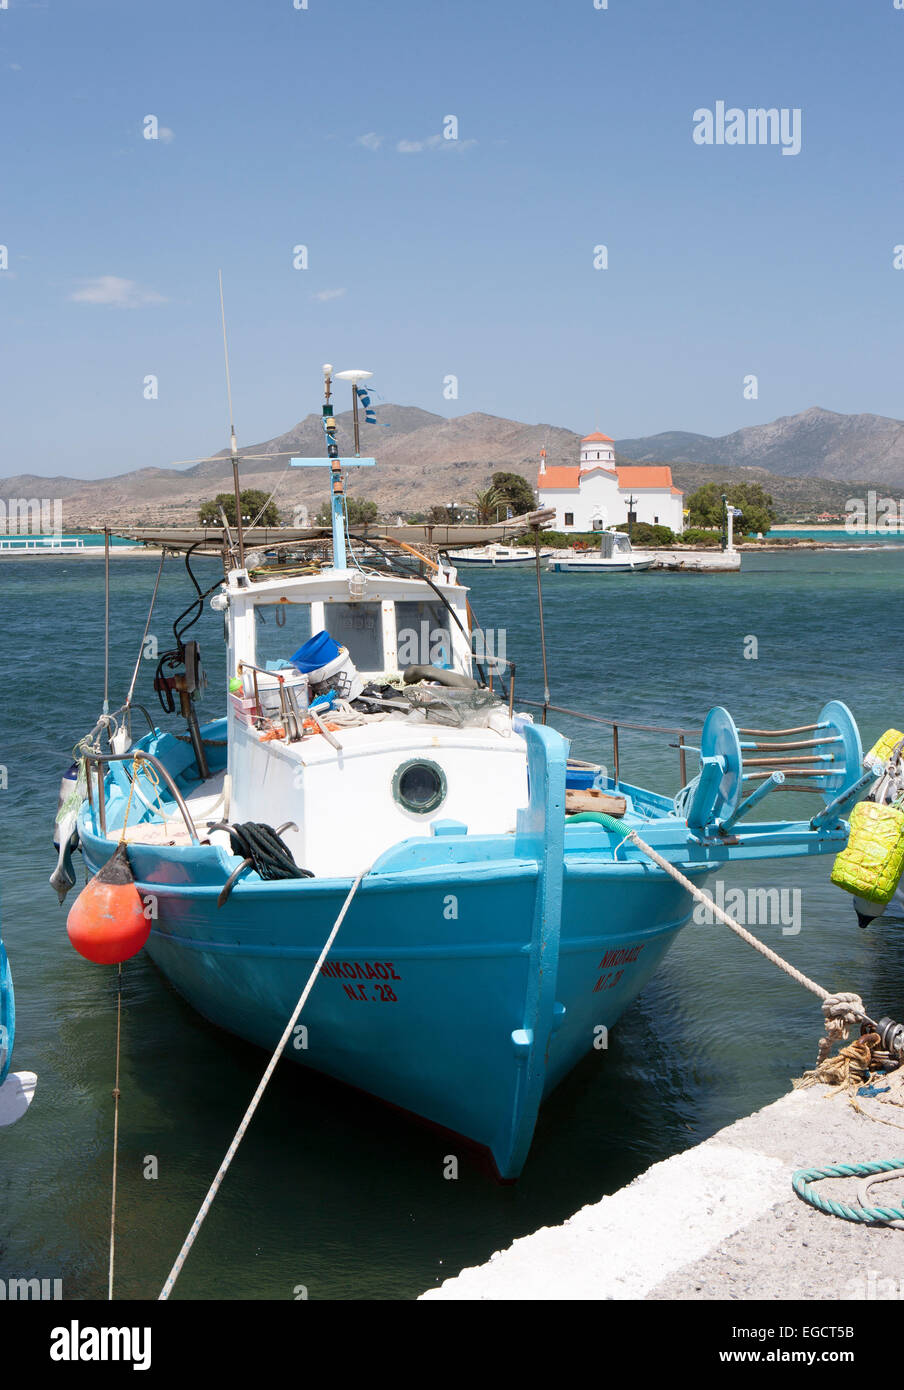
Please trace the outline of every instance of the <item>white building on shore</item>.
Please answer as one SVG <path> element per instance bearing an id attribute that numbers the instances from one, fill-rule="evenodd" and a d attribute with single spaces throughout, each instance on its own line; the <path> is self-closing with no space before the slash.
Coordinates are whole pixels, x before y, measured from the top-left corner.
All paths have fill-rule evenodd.
<path id="1" fill-rule="evenodd" d="M 604 529 L 626 523 L 630 508 L 634 521 L 669 526 L 676 534 L 684 529 L 683 492 L 673 484 L 671 470 L 667 465 L 616 465 L 613 439 L 596 431 L 582 439 L 579 465 L 548 467 L 543 449 L 537 483 L 540 508 L 554 508 L 556 512 L 555 531 L 580 533 Z"/>

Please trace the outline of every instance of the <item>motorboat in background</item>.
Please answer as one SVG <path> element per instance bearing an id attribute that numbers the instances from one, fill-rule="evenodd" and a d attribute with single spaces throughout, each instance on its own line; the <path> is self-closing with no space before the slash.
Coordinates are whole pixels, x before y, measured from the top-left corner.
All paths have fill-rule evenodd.
<path id="1" fill-rule="evenodd" d="M 492 543 L 484 546 L 447 552 L 448 560 L 457 567 L 466 566 L 528 566 L 536 563 L 536 550 L 529 546 L 510 546 L 499 543 Z M 554 553 L 551 548 L 545 547 L 540 550 L 541 559 Z"/>
<path id="2" fill-rule="evenodd" d="M 605 573 L 629 573 L 649 570 L 655 564 L 655 556 L 647 554 L 641 555 L 635 552 L 627 535 L 613 528 L 600 531 L 600 544 L 598 550 L 562 552 L 553 552 L 548 561 L 548 568 L 550 572 Z"/>

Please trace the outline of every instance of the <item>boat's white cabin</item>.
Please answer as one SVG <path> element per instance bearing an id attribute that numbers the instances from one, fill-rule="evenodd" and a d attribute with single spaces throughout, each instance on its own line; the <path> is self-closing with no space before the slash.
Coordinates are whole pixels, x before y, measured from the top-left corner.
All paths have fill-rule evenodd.
<path id="1" fill-rule="evenodd" d="M 610 559 L 616 559 L 630 557 L 634 554 L 633 546 L 627 534 L 613 530 L 603 530 L 600 537 L 599 555 L 603 558 Z"/>
<path id="2" fill-rule="evenodd" d="M 402 673 L 411 665 L 434 664 L 471 675 L 470 630 L 466 588 L 457 583 L 454 570 L 439 570 L 431 580 L 443 599 L 421 578 L 353 570 L 329 570 L 302 578 L 277 577 L 251 583 L 243 571 L 231 571 L 227 585 L 229 658 L 231 672 L 241 659 L 261 667 L 288 658 L 314 634 L 326 630 L 340 646 L 346 646 L 359 673 L 366 678 Z"/>
<path id="3" fill-rule="evenodd" d="M 292 737 L 275 710 L 267 720 L 243 693 L 229 696 L 230 822 L 263 821 L 277 828 L 290 821 L 298 827 L 283 833 L 299 865 L 322 877 L 358 871 L 402 839 L 430 833 L 434 821 L 458 821 L 472 833 L 502 833 L 514 830 L 517 810 L 527 804 L 526 748 L 496 687 L 496 695 L 430 683 L 404 686 L 404 671 L 413 666 L 435 667 L 439 682 L 445 672 L 473 675 L 467 592 L 450 569 L 431 576 L 434 588 L 420 577 L 351 570 L 329 570 L 297 578 L 278 576 L 251 581 L 243 571 L 232 571 L 224 588 L 228 638 L 228 676 L 234 678 L 245 663 L 264 671 L 285 663 L 309 639 L 324 630 L 348 652 L 361 677 L 378 685 L 393 685 L 385 712 L 340 709 L 322 714 L 326 734 L 308 722 L 301 737 Z M 449 710 L 419 708 L 419 691 L 427 703 L 449 699 Z"/>

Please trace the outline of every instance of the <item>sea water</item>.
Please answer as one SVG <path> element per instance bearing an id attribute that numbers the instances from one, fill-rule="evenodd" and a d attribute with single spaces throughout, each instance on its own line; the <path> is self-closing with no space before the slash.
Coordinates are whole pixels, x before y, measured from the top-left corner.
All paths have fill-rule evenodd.
<path id="1" fill-rule="evenodd" d="M 459 1145 L 351 1090 L 290 1064 L 279 1067 L 176 1286 L 175 1298 L 407 1299 L 541 1226 L 556 1223 L 670 1155 L 780 1095 L 815 1058 L 822 1017 L 816 1000 L 717 923 L 689 923 L 645 992 L 614 1030 L 607 1050 L 590 1054 L 543 1106 L 528 1163 L 516 1186 L 500 1186 Z M 0 878 L 2 925 L 17 988 L 16 1066 L 38 1073 L 37 1095 L 25 1119 L 0 1133 L 0 1277 L 60 1278 L 64 1297 L 105 1298 L 112 1152 L 116 970 L 83 962 L 67 944 L 65 916 L 46 880 L 56 863 L 51 841 L 58 786 L 77 738 L 93 726 L 103 701 L 103 559 L 6 561 L 0 573 L 4 697 L 0 704 Z M 904 717 L 898 634 L 904 550 L 744 555 L 741 574 L 543 575 L 550 682 L 554 703 L 641 723 L 698 727 L 708 707 L 723 703 L 746 727 L 789 727 L 812 722 L 827 699 L 845 699 L 860 722 L 865 746 Z M 209 1025 L 180 999 L 144 955 L 124 966 L 116 1295 L 120 1298 L 155 1298 L 267 1062 L 263 1052 Z M 883 919 L 860 931 L 849 898 L 829 884 L 830 858 L 732 867 L 719 877 L 726 903 L 776 889 L 777 911 L 753 930 L 827 988 L 858 990 L 875 1014 L 904 1015 L 904 924 Z M 507 655 L 517 663 L 516 697 L 537 699 L 542 689 L 535 575 L 504 569 L 469 573 L 474 608 L 486 627 L 505 628 Z M 158 562 L 150 557 L 123 557 L 112 565 L 110 707 L 122 702 L 136 657 Z M 620 732 L 621 776 L 672 793 L 679 783 L 675 737 Z M 171 624 L 195 594 L 181 561 L 167 561 L 150 633 L 160 653 L 173 645 Z M 225 678 L 222 616 L 207 608 L 195 627 L 210 680 L 201 717 L 222 713 Z M 612 762 L 609 731 L 563 718 L 576 756 Z M 137 696 L 164 726 L 179 727 L 155 704 L 153 641 L 141 661 Z M 767 814 L 811 814 L 816 798 L 780 792 Z M 195 561 L 202 586 L 216 580 L 216 561 Z M 459 1156 L 458 1178 L 448 1178 L 450 1153 Z"/>

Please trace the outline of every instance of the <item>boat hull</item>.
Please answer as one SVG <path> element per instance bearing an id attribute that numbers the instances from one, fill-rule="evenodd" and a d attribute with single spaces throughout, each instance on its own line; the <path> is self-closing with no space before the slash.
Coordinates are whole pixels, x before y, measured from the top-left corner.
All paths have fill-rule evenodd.
<path id="1" fill-rule="evenodd" d="M 607 816 L 566 817 L 567 742 L 550 727 L 524 725 L 528 798 L 507 833 L 471 833 L 463 821 L 444 818 L 382 850 L 349 896 L 356 868 L 337 876 L 263 880 L 220 843 L 130 838 L 129 862 L 152 925 L 148 952 L 177 990 L 210 1021 L 269 1050 L 277 1046 L 311 973 L 318 970 L 298 1027 L 285 1046 L 286 1055 L 488 1149 L 502 1178 L 517 1178 L 526 1160 L 542 1101 L 583 1056 L 607 1046 L 608 1032 L 641 991 L 692 912 L 690 890 L 654 864 L 621 824 Z M 623 793 L 649 844 L 696 886 L 727 861 L 818 854 L 836 850 L 847 838 L 846 824 L 759 822 L 744 835 L 697 835 L 667 797 L 622 783 L 609 785 Z M 109 825 L 90 802 L 79 813 L 80 843 L 90 873 L 97 872 L 115 851 L 126 800 L 113 771 L 104 783 Z M 184 746 L 156 733 L 149 741 L 177 767 Z M 325 961 L 319 958 L 345 903 L 349 908 Z M 334 832 L 352 856 L 357 847 L 337 820 Z"/>
<path id="2" fill-rule="evenodd" d="M 591 573 L 610 573 L 614 574 L 640 572 L 648 570 L 653 567 L 655 561 L 651 558 L 642 560 L 626 562 L 616 562 L 578 559 L 570 560 L 551 560 L 548 567 L 551 572 Z"/>
<path id="3" fill-rule="evenodd" d="M 316 981 L 286 1056 L 408 1111 L 489 1151 L 501 1178 L 517 1178 L 526 1158 L 541 1101 L 588 1051 L 605 1051 L 609 1031 L 652 975 L 691 911 L 689 895 L 677 885 L 649 872 L 566 855 L 562 886 L 563 931 L 540 972 L 550 1008 L 526 1029 L 527 1004 L 539 990 L 533 959 L 539 868 L 535 860 L 456 862 L 365 878 Z M 139 890 L 153 900 L 156 917 L 147 950 L 160 970 L 195 1009 L 212 1022 L 270 1051 L 277 1044 L 345 899 L 349 883 L 312 880 L 239 885 L 222 908 L 216 906 L 218 886 L 145 880 Z M 132 850 L 134 868 L 140 873 L 142 853 Z"/>

